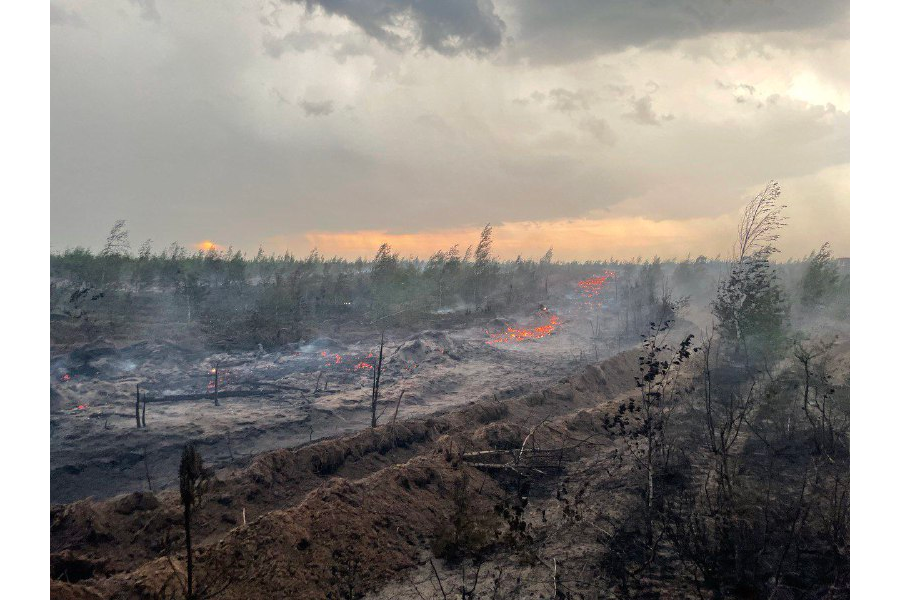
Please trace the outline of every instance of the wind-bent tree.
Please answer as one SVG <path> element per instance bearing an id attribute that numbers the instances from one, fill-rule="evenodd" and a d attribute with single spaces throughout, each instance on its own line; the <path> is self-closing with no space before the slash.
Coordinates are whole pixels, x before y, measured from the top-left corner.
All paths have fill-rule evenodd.
<path id="1" fill-rule="evenodd" d="M 766 344 L 778 344 L 781 340 L 788 317 L 785 295 L 777 280 L 775 272 L 766 255 L 755 254 L 740 263 L 733 265 L 729 277 L 720 286 L 713 304 L 713 314 L 716 318 L 718 329 L 722 337 L 745 351 Z"/>
<path id="2" fill-rule="evenodd" d="M 389 244 L 383 243 L 379 248 L 372 263 L 371 276 L 374 294 L 373 301 L 376 316 L 383 317 L 388 313 L 397 291 L 395 284 L 397 279 L 400 262 L 399 254 L 394 252 Z"/>
<path id="3" fill-rule="evenodd" d="M 808 258 L 808 265 L 803 275 L 800 283 L 801 303 L 808 308 L 813 308 L 824 303 L 830 294 L 835 292 L 840 276 L 832 255 L 829 243 L 825 242 L 817 252 L 811 254 Z"/>
<path id="4" fill-rule="evenodd" d="M 787 310 L 784 292 L 778 282 L 769 257 L 779 251 L 774 244 L 779 238 L 779 230 L 785 226 L 786 218 L 781 214 L 786 205 L 777 203 L 781 193 L 777 182 L 771 182 L 746 207 L 740 223 L 738 236 L 728 277 L 720 284 L 712 309 L 720 335 L 747 356 L 753 348 L 759 350 L 771 345 L 780 343 L 787 320 Z"/>
<path id="5" fill-rule="evenodd" d="M 101 286 L 105 285 L 107 274 L 107 268 L 112 267 L 114 272 L 112 276 L 113 281 L 118 278 L 118 271 L 121 259 L 128 257 L 130 250 L 129 234 L 125 227 L 126 223 L 125 220 L 117 220 L 111 229 L 104 246 L 100 253 L 100 258 L 102 259 L 101 280 Z"/>
<path id="6" fill-rule="evenodd" d="M 492 272 L 493 262 L 491 253 L 493 244 L 492 231 L 492 227 L 489 222 L 481 232 L 479 241 L 476 247 L 474 255 L 473 273 L 474 281 L 474 300 L 478 301 L 482 299 L 483 291 L 487 289 L 487 284 Z"/>
<path id="7" fill-rule="evenodd" d="M 103 249 L 100 254 L 104 257 L 117 256 L 124 256 L 128 255 L 130 248 L 129 233 L 125 227 L 127 221 L 123 220 L 117 220 L 111 229 Z"/>
<path id="8" fill-rule="evenodd" d="M 774 244 L 780 237 L 779 230 L 786 226 L 786 217 L 781 213 L 786 206 L 778 203 L 781 193 L 779 184 L 772 180 L 745 208 L 739 227 L 739 233 L 734 253 L 735 262 L 739 263 L 753 254 L 762 253 L 768 256 L 778 251 Z"/>

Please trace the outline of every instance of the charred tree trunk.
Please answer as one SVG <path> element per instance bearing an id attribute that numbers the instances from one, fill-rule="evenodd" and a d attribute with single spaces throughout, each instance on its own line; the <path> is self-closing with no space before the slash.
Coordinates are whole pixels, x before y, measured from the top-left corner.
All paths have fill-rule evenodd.
<path id="1" fill-rule="evenodd" d="M 187 557 L 186 559 L 187 563 L 186 567 L 187 573 L 187 587 L 186 596 L 187 600 L 194 600 L 193 587 L 193 559 L 191 533 L 191 506 L 189 503 L 184 505 L 184 510 L 183 515 L 184 521 L 185 541 Z"/>
<path id="2" fill-rule="evenodd" d="M 194 506 L 199 505 L 200 499 L 205 490 L 207 479 L 206 471 L 203 465 L 202 458 L 192 442 L 188 442 L 183 451 L 179 467 L 179 479 L 180 497 L 183 508 L 183 524 L 185 536 L 186 566 L 187 571 L 185 596 L 186 600 L 196 600 L 197 596 L 194 593 L 194 580 L 193 549 L 191 531 L 191 520 Z"/>
<path id="3" fill-rule="evenodd" d="M 145 446 L 142 453 L 143 464 L 144 462 L 146 480 L 148 484 L 148 488 L 151 493 L 153 490 L 149 467 L 147 460 L 147 452 Z"/>
<path id="4" fill-rule="evenodd" d="M 214 368 L 214 405 L 219 406 L 218 390 L 219 384 L 218 386 L 219 380 L 219 363 L 216 363 L 216 365 Z"/>
<path id="5" fill-rule="evenodd" d="M 377 407 L 380 383 L 380 377 L 382 368 L 384 339 L 384 334 L 382 333 L 380 344 L 378 359 L 373 371 L 373 382 L 371 408 L 371 427 L 375 428 L 377 424 Z"/>
<path id="6" fill-rule="evenodd" d="M 140 406 L 140 393 L 139 384 L 136 385 L 135 404 L 135 409 L 136 425 L 138 429 L 142 427 L 141 421 Z"/>
<path id="7" fill-rule="evenodd" d="M 391 425 L 392 445 L 396 445 L 396 433 L 395 428 L 400 404 L 406 389 L 400 391 L 401 392 L 398 398 L 392 420 Z"/>

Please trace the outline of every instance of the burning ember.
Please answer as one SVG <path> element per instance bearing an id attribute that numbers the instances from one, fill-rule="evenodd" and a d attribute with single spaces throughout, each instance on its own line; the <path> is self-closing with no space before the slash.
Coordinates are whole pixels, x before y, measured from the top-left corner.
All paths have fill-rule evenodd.
<path id="1" fill-rule="evenodd" d="M 208 393 L 214 392 L 216 388 L 216 383 L 218 379 L 218 388 L 221 392 L 225 386 L 230 382 L 231 374 L 228 370 L 214 367 L 208 370 L 207 384 L 206 388 Z"/>
<path id="2" fill-rule="evenodd" d="M 542 338 L 549 335 L 553 334 L 559 325 L 559 316 L 551 314 L 543 307 L 542 311 L 549 315 L 549 321 L 547 324 L 529 328 L 518 328 L 508 327 L 505 332 L 499 333 L 489 333 L 491 338 L 485 342 L 490 345 L 505 343 L 515 343 Z"/>
<path id="3" fill-rule="evenodd" d="M 357 371 L 374 369 L 373 363 L 368 360 L 373 358 L 374 354 L 370 352 L 364 355 L 362 353 L 338 354 L 327 351 L 322 351 L 318 353 L 322 360 L 321 365 L 326 368 L 336 368 Z"/>
<path id="4" fill-rule="evenodd" d="M 607 270 L 602 276 L 598 275 L 578 282 L 578 286 L 580 289 L 583 296 L 587 298 L 593 298 L 599 294 L 607 279 L 615 276 L 615 273 Z"/>
<path id="5" fill-rule="evenodd" d="M 344 357 L 340 354 L 331 354 L 327 351 L 322 351 L 320 355 L 324 360 L 323 366 L 330 367 L 339 365 L 343 363 Z"/>
<path id="6" fill-rule="evenodd" d="M 603 275 L 595 275 L 586 279 L 579 281 L 577 285 L 580 292 L 582 303 L 582 308 L 593 310 L 601 308 L 602 304 L 599 297 L 608 279 L 615 277 L 615 272 L 609 271 L 605 271 Z"/>

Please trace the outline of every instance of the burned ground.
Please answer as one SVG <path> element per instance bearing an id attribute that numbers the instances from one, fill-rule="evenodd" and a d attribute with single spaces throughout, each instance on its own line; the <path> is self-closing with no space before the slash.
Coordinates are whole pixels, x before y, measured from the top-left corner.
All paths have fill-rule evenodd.
<path id="1" fill-rule="evenodd" d="M 539 392 L 477 403 L 426 419 L 407 419 L 345 437 L 263 454 L 247 467 L 217 477 L 197 518 L 197 528 L 205 542 L 199 561 L 213 572 L 217 565 L 237 563 L 246 577 L 225 589 L 224 597 L 246 597 L 247 591 L 264 584 L 269 593 L 315 597 L 328 591 L 334 552 L 354 556 L 368 569 L 359 574 L 361 590 L 372 590 L 419 563 L 420 554 L 429 552 L 435 533 L 452 512 L 452 485 L 464 475 L 478 491 L 476 502 L 485 504 L 476 511 L 491 513 L 509 494 L 504 485 L 460 459 L 466 453 L 502 448 L 519 439 L 531 424 L 597 404 L 598 400 L 613 398 L 631 387 L 630 369 L 635 354 L 627 353 Z M 81 561 L 103 561 L 103 570 L 78 584 L 105 594 L 132 588 L 149 597 L 174 581 L 168 558 L 155 558 L 171 550 L 176 563 L 178 506 L 175 492 L 130 494 L 103 501 L 86 500 L 55 508 L 50 518 L 54 557 L 68 557 L 75 548 Z"/>
<path id="2" fill-rule="evenodd" d="M 171 345 L 141 343 L 122 348 L 100 344 L 56 356 L 51 363 L 51 500 L 61 503 L 88 496 L 102 497 L 136 489 L 163 489 L 171 484 L 181 446 L 189 439 L 197 441 L 209 463 L 222 469 L 241 465 L 259 453 L 352 432 L 366 426 L 370 420 L 368 400 L 377 341 L 346 343 L 320 339 L 317 343 L 266 351 L 209 354 Z M 426 415 L 466 402 L 535 389 L 594 357 L 588 337 L 571 323 L 568 332 L 543 340 L 540 346 L 525 344 L 488 345 L 489 335 L 479 326 L 453 331 L 427 331 L 387 338 L 382 385 L 383 403 L 381 419 L 393 419 L 394 403 L 403 390 L 398 419 Z M 139 391 L 146 403 L 145 428 L 135 427 L 135 394 Z M 219 368 L 219 406 L 212 405 L 215 368 Z M 528 322 L 537 318 L 525 315 L 522 320 Z"/>
<path id="3" fill-rule="evenodd" d="M 721 543 L 708 531 L 732 531 L 731 523 L 703 513 L 700 499 L 688 495 L 716 473 L 716 459 L 697 429 L 703 368 L 696 361 L 687 366 L 678 392 L 687 398 L 674 413 L 672 462 L 651 478 L 663 499 L 651 505 L 658 540 L 644 542 L 644 482 L 633 446 L 645 433 L 633 426 L 648 358 L 639 323 L 655 321 L 676 344 L 697 334 L 707 325 L 668 316 L 705 314 L 670 300 L 644 297 L 639 285 L 600 301 L 604 276 L 562 281 L 553 301 L 505 312 L 468 310 L 425 328 L 395 327 L 387 330 L 376 428 L 371 426 L 371 389 L 380 331 L 370 325 L 313 332 L 301 342 L 264 347 L 216 349 L 189 336 L 154 335 L 143 341 L 119 337 L 55 346 L 51 366 L 51 590 L 54 598 L 181 598 L 186 570 L 181 506 L 176 488 L 179 454 L 187 441 L 194 441 L 214 473 L 192 522 L 198 597 L 451 598 L 760 597 L 744 583 L 763 572 L 768 592 L 796 597 L 844 596 L 845 582 L 843 414 L 849 403 L 849 376 L 842 367 L 821 366 L 823 396 L 797 403 L 802 380 L 795 358 L 829 337 L 827 353 L 841 362 L 849 352 L 846 324 L 812 317 L 794 354 L 784 350 L 763 368 L 743 369 L 731 387 L 760 384 L 765 405 L 729 449 L 751 494 L 741 499 L 739 522 L 771 514 L 771 540 L 795 530 L 782 546 L 761 546 L 758 561 L 733 580 L 713 575 L 731 568 L 727 550 L 679 546 L 679 535 L 693 544 Z M 810 417 L 815 402 L 827 403 L 827 424 Z M 822 569 L 807 569 L 806 555 L 829 557 Z M 780 485 L 784 491 L 759 498 L 759 491 Z M 135 404 L 137 385 L 147 405 Z M 821 523 L 804 515 L 830 515 Z"/>

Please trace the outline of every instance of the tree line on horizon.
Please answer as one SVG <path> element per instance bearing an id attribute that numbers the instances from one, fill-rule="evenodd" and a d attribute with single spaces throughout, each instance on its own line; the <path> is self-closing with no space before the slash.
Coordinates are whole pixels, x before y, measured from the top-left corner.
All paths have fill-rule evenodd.
<path id="1" fill-rule="evenodd" d="M 133 254 L 125 221 L 115 222 L 102 249 L 96 253 L 82 247 L 51 254 L 51 315 L 58 321 L 79 321 L 86 337 L 104 328 L 102 322 L 125 327 L 143 310 L 170 321 L 198 323 L 224 342 L 233 337 L 238 345 L 275 344 L 307 334 L 323 321 L 342 319 L 404 325 L 427 322 L 436 311 L 493 314 L 548 302 L 554 295 L 564 296 L 578 279 L 614 271 L 616 300 L 626 307 L 626 326 L 637 332 L 644 317 L 650 317 L 660 301 L 709 303 L 733 262 L 701 256 L 681 260 L 639 257 L 629 260 L 557 261 L 551 248 L 539 259 L 498 260 L 493 251 L 493 228 L 486 224 L 477 242 L 461 252 L 459 244 L 433 253 L 427 260 L 401 257 L 387 242 L 380 246 L 372 259 L 325 258 L 315 249 L 302 260 L 287 252 L 282 255 L 266 254 L 261 247 L 253 259 L 238 251 L 212 248 L 191 253 L 177 242 L 155 254 L 149 239 Z M 831 304 L 849 294 L 849 266 L 833 257 L 827 243 L 801 261 L 774 262 L 772 251 L 755 262 L 758 276 L 771 270 L 783 282 L 779 289 L 797 305 Z"/>

